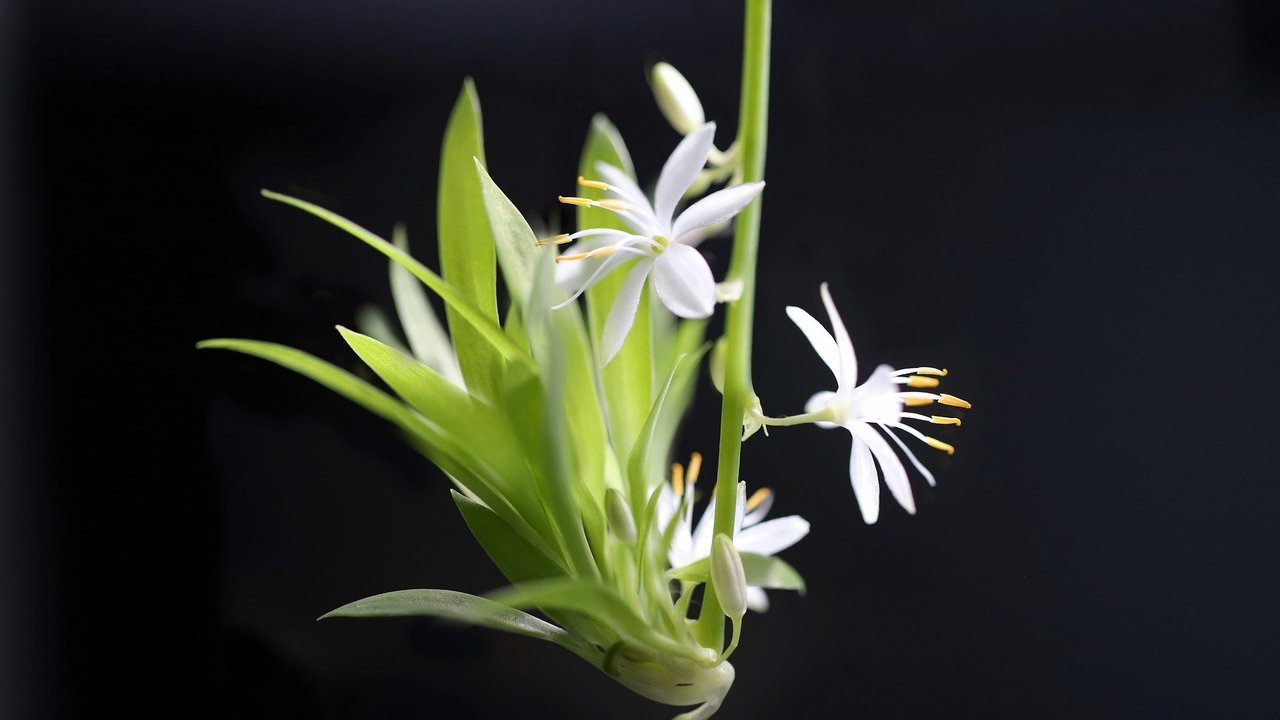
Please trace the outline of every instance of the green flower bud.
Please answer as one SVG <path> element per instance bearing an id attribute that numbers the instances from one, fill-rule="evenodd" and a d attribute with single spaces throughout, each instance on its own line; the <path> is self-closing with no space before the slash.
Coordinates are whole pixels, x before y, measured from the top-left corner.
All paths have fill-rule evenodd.
<path id="1" fill-rule="evenodd" d="M 710 577 L 718 599 L 725 614 L 736 622 L 743 617 L 747 609 L 747 587 L 744 568 L 740 555 L 728 535 L 722 533 L 715 536 L 710 562 Z"/>
<path id="2" fill-rule="evenodd" d="M 650 75 L 650 83 L 656 101 L 661 111 L 673 128 L 682 135 L 688 135 L 702 126 L 705 122 L 704 110 L 696 93 L 681 73 L 668 63 L 660 62 L 653 66 Z"/>
<path id="3" fill-rule="evenodd" d="M 605 499 L 606 513 L 610 529 L 620 542 L 630 545 L 636 542 L 637 531 L 631 511 L 622 495 L 615 489 L 611 488 L 607 490 Z"/>

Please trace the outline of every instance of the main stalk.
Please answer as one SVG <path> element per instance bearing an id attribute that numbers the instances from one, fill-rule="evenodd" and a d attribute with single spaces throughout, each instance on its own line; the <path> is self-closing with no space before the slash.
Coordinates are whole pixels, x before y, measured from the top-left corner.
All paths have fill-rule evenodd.
<path id="1" fill-rule="evenodd" d="M 757 259 L 763 195 L 738 214 L 728 278 L 741 283 L 741 297 L 727 308 L 725 337 L 725 371 L 716 486 L 715 532 L 732 536 L 741 456 L 742 421 L 749 402 L 754 395 L 751 379 L 751 357 Z M 767 134 L 772 0 L 747 0 L 744 40 L 742 85 L 737 139 L 741 155 L 741 178 L 743 182 L 761 181 L 764 175 Z M 707 583 L 699 623 L 699 637 L 709 647 L 722 648 L 724 639 L 724 617 L 713 588 Z"/>

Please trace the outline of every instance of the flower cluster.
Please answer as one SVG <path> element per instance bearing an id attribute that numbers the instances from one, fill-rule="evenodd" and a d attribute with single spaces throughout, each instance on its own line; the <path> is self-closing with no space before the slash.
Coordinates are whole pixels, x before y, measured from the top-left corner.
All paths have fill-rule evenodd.
<path id="1" fill-rule="evenodd" d="M 825 284 L 819 289 L 831 329 L 797 306 L 785 310 L 833 375 L 836 388 L 815 393 L 800 414 L 766 416 L 749 374 L 754 283 L 753 270 L 763 178 L 767 63 L 749 63 L 739 135 L 722 150 L 715 146 L 716 129 L 688 81 L 670 65 L 658 63 L 649 77 L 659 108 L 682 137 L 663 165 L 650 194 L 636 181 L 622 137 L 602 116 L 593 121 L 576 179 L 585 196 L 558 198 L 577 213 L 576 231 L 539 239 L 485 169 L 478 97 L 468 81 L 446 128 L 440 175 L 440 274 L 410 255 L 407 234 L 398 226 L 391 240 L 305 200 L 263 191 L 265 195 L 331 223 L 389 257 L 395 319 L 371 308 L 361 314 L 361 332 L 340 327 L 338 332 L 383 386 L 299 350 L 256 340 L 218 339 L 200 344 L 258 356 L 311 378 L 398 426 L 410 444 L 444 472 L 465 525 L 511 584 L 484 597 L 443 589 L 400 590 L 363 598 L 323 617 L 428 616 L 476 624 L 558 644 L 641 696 L 670 705 L 697 705 L 679 720 L 702 720 L 718 711 L 736 675 L 728 660 L 738 647 L 747 610 L 767 611 L 770 590 L 804 591 L 804 580 L 779 554 L 808 536 L 810 523 L 796 514 L 767 519 L 776 495 L 767 487 L 748 494 L 735 453 L 756 430 L 807 424 L 848 430 L 852 440 L 848 471 L 862 519 L 869 524 L 879 519 L 880 481 L 908 514 L 917 512 L 904 458 L 933 486 L 936 479 L 907 444 L 912 440 L 951 454 L 953 447 L 912 425 L 960 426 L 961 418 L 920 412 L 929 405 L 968 410 L 970 403 L 938 390 L 946 369 L 880 365 L 860 383 L 853 343 Z M 697 368 L 712 345 L 711 373 L 723 400 L 719 465 L 712 488 L 701 494 L 702 456 L 670 465 L 677 429 L 693 398 Z M 718 284 L 699 245 L 736 222 L 730 275 Z M 767 52 L 767 5 L 748 0 L 747 55 Z M 728 307 L 721 339 L 706 338 L 718 304 Z M 448 310 L 442 323 L 428 301 L 430 289 Z M 499 313 L 499 280 L 506 291 Z"/>

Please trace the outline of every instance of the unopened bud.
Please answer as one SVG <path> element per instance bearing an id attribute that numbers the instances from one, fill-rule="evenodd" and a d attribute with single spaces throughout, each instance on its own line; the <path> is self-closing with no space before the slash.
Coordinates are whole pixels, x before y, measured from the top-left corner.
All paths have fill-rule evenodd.
<path id="1" fill-rule="evenodd" d="M 747 588 L 744 568 L 740 555 L 728 535 L 722 533 L 715 536 L 710 560 L 710 575 L 713 587 L 722 609 L 727 616 L 736 622 L 744 616 L 747 608 Z"/>
<path id="2" fill-rule="evenodd" d="M 636 542 L 636 528 L 632 514 L 624 498 L 616 489 L 611 488 L 606 491 L 605 506 L 610 529 L 620 542 L 630 545 Z"/>
<path id="3" fill-rule="evenodd" d="M 653 66 L 650 75 L 650 83 L 656 101 L 661 111 L 673 128 L 682 135 L 688 135 L 702 126 L 705 122 L 704 110 L 696 93 L 681 73 L 668 63 L 660 62 Z"/>
<path id="4" fill-rule="evenodd" d="M 725 381 L 725 370 L 727 347 L 727 342 L 726 338 L 722 337 L 714 344 L 710 357 L 708 367 L 709 373 L 714 386 L 719 393 L 723 394 Z"/>

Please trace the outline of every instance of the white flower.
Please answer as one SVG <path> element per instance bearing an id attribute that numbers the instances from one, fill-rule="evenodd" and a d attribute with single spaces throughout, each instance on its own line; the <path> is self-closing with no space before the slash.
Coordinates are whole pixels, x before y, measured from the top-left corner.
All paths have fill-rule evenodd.
<path id="1" fill-rule="evenodd" d="M 607 191 L 609 197 L 598 201 L 577 197 L 560 197 L 561 203 L 602 208 L 618 214 L 632 230 L 593 228 L 545 240 L 540 244 L 578 242 L 557 258 L 557 285 L 572 295 L 556 307 L 567 305 L 603 276 L 627 262 L 637 260 L 620 289 L 607 318 L 602 337 L 602 361 L 607 363 L 616 354 L 632 325 L 646 278 L 652 275 L 657 295 L 671 312 L 683 318 L 707 318 L 714 310 L 717 287 L 707 262 L 695 248 L 708 235 L 707 229 L 736 215 L 761 192 L 764 182 L 745 183 L 719 190 L 694 203 L 676 217 L 675 208 L 706 163 L 712 149 L 715 123 L 706 123 L 683 139 L 667 160 L 658 179 L 652 205 L 635 182 L 621 169 L 602 163 L 595 167 L 603 181 L 578 178 L 583 186 Z"/>
<path id="2" fill-rule="evenodd" d="M 660 491 L 657 510 L 659 526 L 664 531 L 674 517 L 676 524 L 668 554 L 668 560 L 672 568 L 680 568 L 710 557 L 714 534 L 715 498 L 711 499 L 697 525 L 693 526 L 693 490 L 702 458 L 696 453 L 690 463 L 687 483 L 680 465 L 675 465 L 671 484 L 664 484 Z M 774 493 L 767 488 L 758 489 L 748 500 L 745 483 L 738 483 L 733 543 L 739 552 L 771 556 L 794 545 L 808 534 L 810 525 L 803 517 L 795 515 L 764 521 L 773 503 Z M 757 612 L 765 612 L 770 606 L 764 588 L 747 586 L 747 607 Z"/>
<path id="3" fill-rule="evenodd" d="M 857 384 L 857 364 L 851 341 L 825 283 L 821 287 L 821 295 L 835 333 L 834 337 L 816 319 L 798 307 L 786 307 L 788 315 L 804 334 L 837 379 L 837 390 L 816 393 L 806 405 L 807 418 L 826 428 L 843 427 L 851 433 L 853 442 L 850 463 L 850 473 L 853 489 L 864 520 L 868 525 L 877 521 L 879 512 L 879 488 L 877 463 L 891 494 L 908 513 L 915 513 L 915 504 L 905 468 L 897 455 L 877 429 L 892 440 L 932 487 L 935 479 L 894 431 L 902 431 L 932 447 L 951 454 L 955 451 L 951 445 L 923 434 L 902 421 L 914 420 L 943 425 L 960 425 L 959 418 L 927 415 L 904 411 L 904 407 L 928 405 L 935 402 L 952 407 L 969 408 L 970 404 L 952 395 L 899 389 L 903 386 L 910 388 L 935 388 L 948 371 L 929 367 L 920 367 L 897 370 L 881 364 L 862 385 Z"/>

